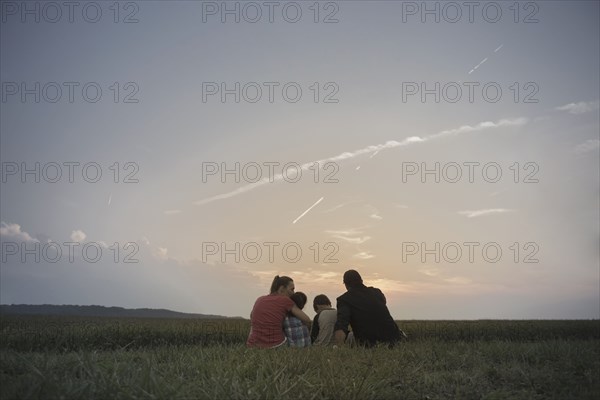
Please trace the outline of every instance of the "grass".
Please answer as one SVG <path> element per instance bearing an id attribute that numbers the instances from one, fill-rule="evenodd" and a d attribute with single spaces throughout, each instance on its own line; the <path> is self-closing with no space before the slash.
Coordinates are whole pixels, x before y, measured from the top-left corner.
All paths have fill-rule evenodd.
<path id="1" fill-rule="evenodd" d="M 461 321 L 400 323 L 412 339 L 392 349 L 326 348 L 259 350 L 245 348 L 243 341 L 247 333 L 222 324 L 219 330 L 204 321 L 164 320 L 97 320 L 65 318 L 30 317 L 2 319 L 2 340 L 0 344 L 0 399 L 38 398 L 93 399 L 301 399 L 456 399 L 600 399 L 600 339 L 598 335 L 599 321 Z M 65 328 L 61 330 L 47 321 L 63 321 Z M 242 327 L 245 321 L 229 321 Z"/>

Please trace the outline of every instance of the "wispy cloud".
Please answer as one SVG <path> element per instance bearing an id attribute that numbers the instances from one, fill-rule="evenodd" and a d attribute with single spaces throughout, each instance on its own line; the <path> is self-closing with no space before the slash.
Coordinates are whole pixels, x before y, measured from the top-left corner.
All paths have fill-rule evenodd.
<path id="1" fill-rule="evenodd" d="M 353 244 L 361 244 L 371 239 L 371 237 L 369 236 L 355 237 L 351 237 L 340 235 L 332 235 L 333 238 L 335 238 L 343 240 Z"/>
<path id="2" fill-rule="evenodd" d="M 444 281 L 448 282 L 449 283 L 461 285 L 467 285 L 472 283 L 473 281 L 470 279 L 465 277 L 455 276 L 457 277 L 453 277 L 444 279 Z"/>
<path id="3" fill-rule="evenodd" d="M 82 230 L 75 230 L 71 233 L 70 237 L 72 241 L 76 242 L 80 242 L 84 241 L 87 236 Z"/>
<path id="4" fill-rule="evenodd" d="M 375 207 L 370 204 L 366 204 L 365 207 L 366 208 L 370 218 L 377 220 L 383 220 L 383 217 L 379 215 L 379 210 Z"/>
<path id="5" fill-rule="evenodd" d="M 487 215 L 493 214 L 504 213 L 512 212 L 515 210 L 507 209 L 498 208 L 494 209 L 487 209 L 468 211 L 470 210 L 464 211 L 459 211 L 458 214 L 466 216 L 468 218 L 474 218 Z"/>
<path id="6" fill-rule="evenodd" d="M 429 140 L 436 139 L 440 137 L 456 135 L 467 133 L 480 131 L 488 129 L 492 129 L 504 127 L 519 126 L 526 124 L 528 121 L 528 119 L 524 117 L 512 119 L 502 119 L 496 122 L 489 121 L 485 121 L 473 126 L 471 125 L 464 125 L 458 128 L 447 130 L 442 131 L 438 133 L 425 137 L 424 140 Z"/>
<path id="7" fill-rule="evenodd" d="M 354 255 L 355 258 L 364 259 L 362 260 L 370 259 L 375 257 L 374 255 L 368 252 L 363 252 L 365 251 L 361 252 L 360 252 Z"/>
<path id="8" fill-rule="evenodd" d="M 600 109 L 600 101 L 596 100 L 591 102 L 583 102 L 583 101 L 576 103 L 571 103 L 561 106 L 555 108 L 556 110 L 561 111 L 565 111 L 571 114 L 581 114 L 592 111 Z"/>
<path id="9" fill-rule="evenodd" d="M 419 272 L 427 276 L 434 277 L 438 276 L 440 273 L 441 272 L 437 269 L 433 268 L 423 268 L 419 270 Z"/>
<path id="10" fill-rule="evenodd" d="M 598 139 L 588 139 L 588 140 L 584 142 L 577 145 L 574 150 L 576 154 L 582 154 L 596 150 L 600 149 L 600 140 Z"/>
<path id="11" fill-rule="evenodd" d="M 311 167 L 314 168 L 315 163 L 322 165 L 328 162 L 336 162 L 351 159 L 363 155 L 378 152 L 382 150 L 408 146 L 415 143 L 420 143 L 435 140 L 442 137 L 474 132 L 505 127 L 524 125 L 528 122 L 528 119 L 523 117 L 514 119 L 502 119 L 496 122 L 486 121 L 473 126 L 469 125 L 464 125 L 458 128 L 443 131 L 430 135 L 422 137 L 414 136 L 409 137 L 399 142 L 394 140 L 388 141 L 384 144 L 372 145 L 350 152 L 344 152 L 332 157 L 314 161 L 311 161 L 301 165 L 301 171 L 308 171 Z M 197 205 L 204 205 L 219 200 L 228 199 L 255 189 L 270 183 L 280 182 L 284 180 L 283 174 L 276 174 L 278 175 L 266 177 L 255 183 L 248 184 L 230 192 L 210 197 L 194 202 Z"/>
<path id="12" fill-rule="evenodd" d="M 26 242 L 37 242 L 40 240 L 35 239 L 26 232 L 21 230 L 21 226 L 19 224 L 11 223 L 6 223 L 2 221 L 0 224 L 0 235 L 8 238 Z"/>
<path id="13" fill-rule="evenodd" d="M 349 201 L 351 202 L 346 202 L 342 203 L 330 208 L 323 211 L 321 212 L 324 213 L 329 213 L 337 210 L 343 207 L 348 205 L 353 204 L 359 203 L 359 201 Z"/>
<path id="14" fill-rule="evenodd" d="M 355 228 L 351 228 L 347 230 L 326 230 L 325 233 L 330 234 L 334 238 L 340 239 L 353 244 L 361 244 L 371 239 L 371 236 L 362 236 L 362 230 Z"/>
<path id="15" fill-rule="evenodd" d="M 168 258 L 168 249 L 166 248 L 161 247 L 157 247 L 154 252 L 154 256 L 159 259 L 162 260 L 167 260 Z"/>
<path id="16" fill-rule="evenodd" d="M 361 234 L 362 232 L 361 228 L 349 228 L 351 229 L 341 230 L 327 230 L 324 232 L 330 234 L 334 235 L 337 235 L 352 236 Z"/>

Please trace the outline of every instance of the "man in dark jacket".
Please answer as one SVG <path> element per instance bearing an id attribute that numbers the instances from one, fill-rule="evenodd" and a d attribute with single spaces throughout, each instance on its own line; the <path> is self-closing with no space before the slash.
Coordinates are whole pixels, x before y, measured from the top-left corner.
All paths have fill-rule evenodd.
<path id="1" fill-rule="evenodd" d="M 344 275 L 343 279 L 347 292 L 337 298 L 337 321 L 335 327 L 335 340 L 338 345 L 343 344 L 348 334 L 348 325 L 351 326 L 355 341 L 360 345 L 372 346 L 379 342 L 393 344 L 400 340 L 401 332 L 390 314 L 386 304 L 386 298 L 380 289 L 365 286 L 359 273 L 355 270 L 347 270 Z"/>

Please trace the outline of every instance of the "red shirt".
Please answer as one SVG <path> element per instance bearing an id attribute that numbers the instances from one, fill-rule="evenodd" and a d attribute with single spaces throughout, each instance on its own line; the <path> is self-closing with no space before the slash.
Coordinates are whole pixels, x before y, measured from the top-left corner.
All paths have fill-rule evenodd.
<path id="1" fill-rule="evenodd" d="M 285 317 L 291 310 L 295 304 L 289 297 L 280 295 L 266 295 L 258 298 L 255 303 L 251 315 L 251 330 L 246 344 L 251 347 L 270 348 L 282 344 L 285 339 L 283 331 L 283 322 Z"/>

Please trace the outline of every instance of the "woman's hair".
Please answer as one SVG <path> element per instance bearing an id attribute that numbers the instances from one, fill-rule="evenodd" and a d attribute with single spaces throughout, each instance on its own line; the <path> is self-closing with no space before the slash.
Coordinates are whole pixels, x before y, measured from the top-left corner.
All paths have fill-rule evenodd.
<path id="1" fill-rule="evenodd" d="M 289 277 L 287 276 L 280 276 L 278 275 L 274 277 L 270 290 L 271 295 L 272 294 L 277 292 L 281 286 L 286 287 L 289 283 L 294 281 Z"/>
<path id="2" fill-rule="evenodd" d="M 331 306 L 331 303 L 327 296 L 323 294 L 322 294 L 315 296 L 315 297 L 313 301 L 313 306 L 315 313 L 317 310 L 317 306 L 320 305 Z"/>
<path id="3" fill-rule="evenodd" d="M 307 301 L 307 296 L 302 292 L 296 292 L 290 297 L 298 307 L 298 308 L 303 309 Z"/>

